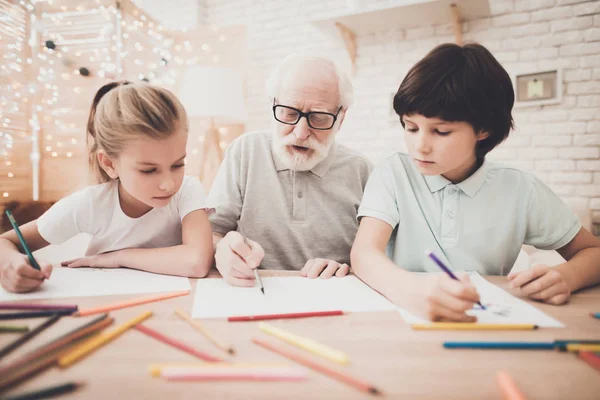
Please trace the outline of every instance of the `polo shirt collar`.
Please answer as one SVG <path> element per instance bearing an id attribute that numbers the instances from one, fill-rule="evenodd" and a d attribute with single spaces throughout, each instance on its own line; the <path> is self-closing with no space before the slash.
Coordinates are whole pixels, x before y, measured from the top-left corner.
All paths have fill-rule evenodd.
<path id="1" fill-rule="evenodd" d="M 488 167 L 487 161 L 484 158 L 484 161 L 480 168 L 468 178 L 455 185 L 458 187 L 466 194 L 471 197 L 475 196 L 485 181 L 487 175 Z M 431 193 L 436 192 L 453 183 L 441 175 L 436 175 L 434 176 L 424 176 L 427 185 Z"/>

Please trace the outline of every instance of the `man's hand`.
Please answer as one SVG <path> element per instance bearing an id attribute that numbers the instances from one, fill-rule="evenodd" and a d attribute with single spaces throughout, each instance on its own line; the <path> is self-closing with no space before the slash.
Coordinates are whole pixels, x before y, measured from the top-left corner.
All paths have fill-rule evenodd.
<path id="1" fill-rule="evenodd" d="M 264 256 L 264 250 L 257 242 L 244 238 L 239 232 L 231 231 L 217 243 L 215 257 L 216 267 L 225 281 L 231 285 L 236 286 L 250 287 L 254 285 L 254 271 L 260 264 Z"/>
<path id="2" fill-rule="evenodd" d="M 311 279 L 319 277 L 327 279 L 333 276 L 342 277 L 349 273 L 350 267 L 346 264 L 341 264 L 333 260 L 318 258 L 307 261 L 305 265 L 300 272 L 300 275 Z"/>

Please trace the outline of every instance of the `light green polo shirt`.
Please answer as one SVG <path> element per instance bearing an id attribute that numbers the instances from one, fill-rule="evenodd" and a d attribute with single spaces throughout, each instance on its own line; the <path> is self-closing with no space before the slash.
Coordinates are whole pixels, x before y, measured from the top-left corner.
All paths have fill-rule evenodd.
<path id="1" fill-rule="evenodd" d="M 462 182 L 454 184 L 440 175 L 434 176 L 425 176 L 420 173 L 409 155 L 402 153 L 396 153 L 386 159 L 374 169 L 369 179 L 358 214 L 359 219 L 364 216 L 373 217 L 388 223 L 394 229 L 387 248 L 388 257 L 397 265 L 409 271 L 422 272 L 440 272 L 439 268 L 424 256 L 425 250 L 430 249 L 456 270 L 473 270 L 486 275 L 505 275 L 509 273 L 524 243 L 542 249 L 558 249 L 569 243 L 581 229 L 581 224 L 576 216 L 548 187 L 532 174 L 486 161 L 474 174 Z"/>
<path id="2" fill-rule="evenodd" d="M 272 137 L 270 132 L 254 132 L 242 135 L 229 146 L 209 194 L 208 204 L 217 210 L 209 216 L 213 231 L 223 235 L 230 231 L 239 231 L 249 238 L 260 243 L 266 253 L 260 268 L 273 269 L 300 270 L 310 258 L 325 258 L 349 264 L 351 247 L 358 228 L 357 213 L 366 183 L 372 167 L 366 158 L 340 144 L 333 144 L 326 158 L 310 170 L 292 172 L 271 150 Z"/>

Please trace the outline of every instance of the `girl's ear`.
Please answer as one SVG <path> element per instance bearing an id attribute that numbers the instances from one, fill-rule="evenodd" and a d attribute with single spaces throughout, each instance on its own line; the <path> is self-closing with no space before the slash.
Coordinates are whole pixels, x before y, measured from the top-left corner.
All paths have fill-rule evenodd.
<path id="1" fill-rule="evenodd" d="M 489 137 L 489 133 L 484 131 L 479 131 L 481 132 L 477 133 L 477 140 L 480 141 L 488 138 Z"/>
<path id="2" fill-rule="evenodd" d="M 97 153 L 98 164 L 107 174 L 112 180 L 118 178 L 118 173 L 116 169 L 113 161 L 104 150 L 100 149 Z"/>

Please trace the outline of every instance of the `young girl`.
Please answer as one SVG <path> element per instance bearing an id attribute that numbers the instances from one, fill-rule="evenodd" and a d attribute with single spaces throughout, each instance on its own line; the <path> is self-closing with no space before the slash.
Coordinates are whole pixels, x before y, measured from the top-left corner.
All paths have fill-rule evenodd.
<path id="1" fill-rule="evenodd" d="M 419 274 L 415 272 L 441 272 L 423 253 L 429 248 L 455 270 L 474 270 L 487 275 L 506 275 L 514 263 L 523 244 L 557 251 L 568 261 L 554 268 L 539 264 L 525 271 L 508 275 L 510 286 L 537 300 L 553 304 L 564 304 L 572 292 L 600 281 L 600 241 L 583 228 L 576 217 L 552 191 L 532 174 L 488 162 L 485 155 L 507 137 L 513 124 L 511 113 L 514 97 L 510 77 L 488 50 L 478 44 L 458 45 L 446 44 L 437 47 L 410 70 L 395 95 L 394 108 L 404 128 L 408 154 L 398 153 L 386 159 L 370 176 L 359 211 L 360 225 L 352 250 L 351 260 L 354 272 L 368 284 L 395 302 L 416 309 L 433 320 L 474 321 L 466 312 L 480 299 L 477 292 L 464 273 L 458 282 L 443 274 Z"/>
<path id="2" fill-rule="evenodd" d="M 22 226 L 22 233 L 32 251 L 53 244 L 59 244 L 84 231 L 93 237 L 86 252 L 86 257 L 62 262 L 65 267 L 94 267 L 117 268 L 121 266 L 159 273 L 196 277 L 204 277 L 210 269 L 213 258 L 212 236 L 205 203 L 205 195 L 201 184 L 197 179 L 184 175 L 188 122 L 184 108 L 172 93 L 162 88 L 126 82 L 115 82 L 104 86 L 95 94 L 88 122 L 88 141 L 90 165 L 101 183 L 84 189 L 62 199 L 38 219 Z M 51 266 L 41 262 L 41 271 L 32 268 L 24 255 L 19 252 L 19 242 L 14 230 L 0 235 L 0 282 L 5 289 L 16 292 L 26 292 L 36 288 L 46 279 L 50 278 Z"/>

